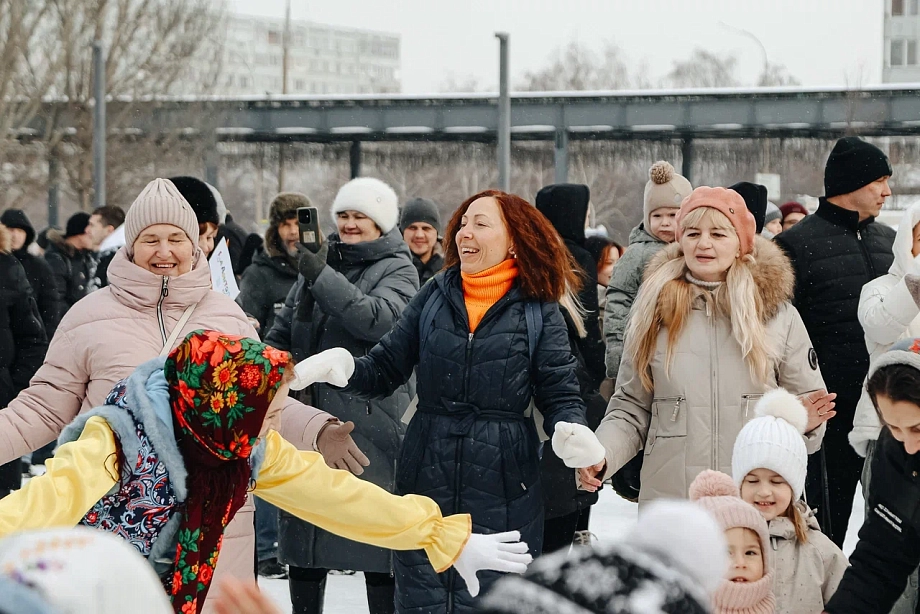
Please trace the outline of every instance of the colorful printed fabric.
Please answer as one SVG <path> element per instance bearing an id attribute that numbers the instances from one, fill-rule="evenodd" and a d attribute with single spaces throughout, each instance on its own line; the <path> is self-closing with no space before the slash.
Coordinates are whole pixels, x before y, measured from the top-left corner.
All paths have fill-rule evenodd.
<path id="1" fill-rule="evenodd" d="M 245 501 L 251 474 L 248 458 L 257 442 L 268 409 L 282 381 L 285 367 L 291 360 L 291 354 L 247 338 L 200 330 L 191 333 L 167 358 L 164 371 L 170 390 L 170 401 L 178 445 L 188 472 L 188 494 L 179 530 L 171 592 L 175 612 L 185 614 L 200 613 L 209 588 L 220 551 L 224 529 Z"/>
<path id="2" fill-rule="evenodd" d="M 79 524 L 105 531 L 121 537 L 137 549 L 139 553 L 146 557 L 150 554 L 152 545 L 176 510 L 178 500 L 170 483 L 166 467 L 160 460 L 142 425 L 131 413 L 139 442 L 138 456 L 129 476 L 121 482 L 118 491 L 103 498 L 87 512 Z"/>

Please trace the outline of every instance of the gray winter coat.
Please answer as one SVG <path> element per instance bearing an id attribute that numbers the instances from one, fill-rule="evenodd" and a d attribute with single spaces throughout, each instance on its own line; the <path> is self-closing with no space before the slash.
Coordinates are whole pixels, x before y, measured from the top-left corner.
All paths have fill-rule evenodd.
<path id="1" fill-rule="evenodd" d="M 397 229 L 374 241 L 350 245 L 341 243 L 337 234 L 329 235 L 330 248 L 326 266 L 312 285 L 307 287 L 302 275 L 292 288 L 271 330 L 265 337 L 266 343 L 292 352 L 298 361 L 332 347 L 344 347 L 357 357 L 363 356 L 392 328 L 419 287 L 418 276 L 408 248 Z M 398 387 L 394 394 L 381 400 L 366 400 L 324 384 L 317 384 L 312 389 L 313 404 L 328 411 L 343 421 L 353 420 L 356 426 L 352 436 L 360 449 L 368 456 L 370 463 L 361 477 L 391 492 L 395 490 L 396 459 L 406 430 L 400 419 L 414 393 L 414 382 Z M 282 512 L 279 527 L 279 559 L 287 564 L 304 568 L 344 569 L 388 573 L 392 571 L 392 557 L 390 551 L 338 537 Z M 310 314 L 308 321 L 297 321 L 298 312 Z M 309 301 L 306 310 L 300 308 L 299 301 Z"/>
<path id="2" fill-rule="evenodd" d="M 264 338 L 271 329 L 276 315 L 281 309 L 290 290 L 298 279 L 298 271 L 292 258 L 273 250 L 260 250 L 255 255 L 250 266 L 244 271 L 240 284 L 240 295 L 235 299 L 245 312 L 255 318 L 260 324 L 260 336 Z"/>
<path id="3" fill-rule="evenodd" d="M 629 246 L 614 267 L 613 273 L 606 291 L 606 302 L 604 307 L 603 330 L 606 346 L 606 373 L 609 378 L 616 380 L 623 350 L 624 337 L 628 321 L 629 313 L 642 281 L 646 266 L 653 256 L 667 244 L 652 236 L 641 223 L 631 231 L 629 238 Z"/>

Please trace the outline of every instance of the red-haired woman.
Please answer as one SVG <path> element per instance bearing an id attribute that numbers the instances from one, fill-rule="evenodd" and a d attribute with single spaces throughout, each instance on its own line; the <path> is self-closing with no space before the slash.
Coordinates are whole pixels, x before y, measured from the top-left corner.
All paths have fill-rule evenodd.
<path id="1" fill-rule="evenodd" d="M 387 396 L 409 379 L 417 368 L 418 410 L 411 420 L 397 462 L 397 491 L 423 494 L 437 501 L 444 513 L 470 512 L 475 530 L 488 533 L 519 530 L 535 556 L 542 548 L 543 507 L 538 456 L 539 440 L 533 420 L 524 416 L 532 398 L 545 417 L 544 430 L 553 437 L 553 449 L 570 467 L 582 467 L 604 454 L 586 421 L 565 324 L 557 303 L 568 304 L 578 285 L 565 245 L 546 218 L 520 197 L 490 189 L 467 199 L 453 215 L 445 234 L 445 270 L 434 277 L 410 303 L 392 331 L 356 363 L 348 390 L 362 395 Z M 475 602 L 453 571 L 438 574 L 424 568 L 423 552 L 396 552 L 396 612 L 418 614 L 475 611 Z M 494 571 L 481 574 L 484 593 L 499 574 Z"/>

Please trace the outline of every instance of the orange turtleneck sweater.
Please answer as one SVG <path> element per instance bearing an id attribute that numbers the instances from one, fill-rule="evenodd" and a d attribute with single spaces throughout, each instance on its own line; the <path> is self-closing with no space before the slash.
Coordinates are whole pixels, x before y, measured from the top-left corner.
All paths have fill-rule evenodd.
<path id="1" fill-rule="evenodd" d="M 508 292 L 519 272 L 515 259 L 508 259 L 495 266 L 475 274 L 461 273 L 465 305 L 467 309 L 470 331 L 471 333 L 475 331 L 488 309 Z"/>

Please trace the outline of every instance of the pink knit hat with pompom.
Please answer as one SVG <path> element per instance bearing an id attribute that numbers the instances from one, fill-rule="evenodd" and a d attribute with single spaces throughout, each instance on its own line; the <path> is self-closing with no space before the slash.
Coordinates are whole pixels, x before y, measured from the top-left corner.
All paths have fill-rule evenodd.
<path id="1" fill-rule="evenodd" d="M 772 551 L 767 523 L 757 509 L 741 499 L 738 487 L 730 476 L 719 471 L 707 470 L 699 474 L 690 486 L 689 493 L 690 499 L 711 513 L 724 531 L 734 528 L 746 528 L 756 533 L 760 540 L 766 571 L 772 570 Z"/>

